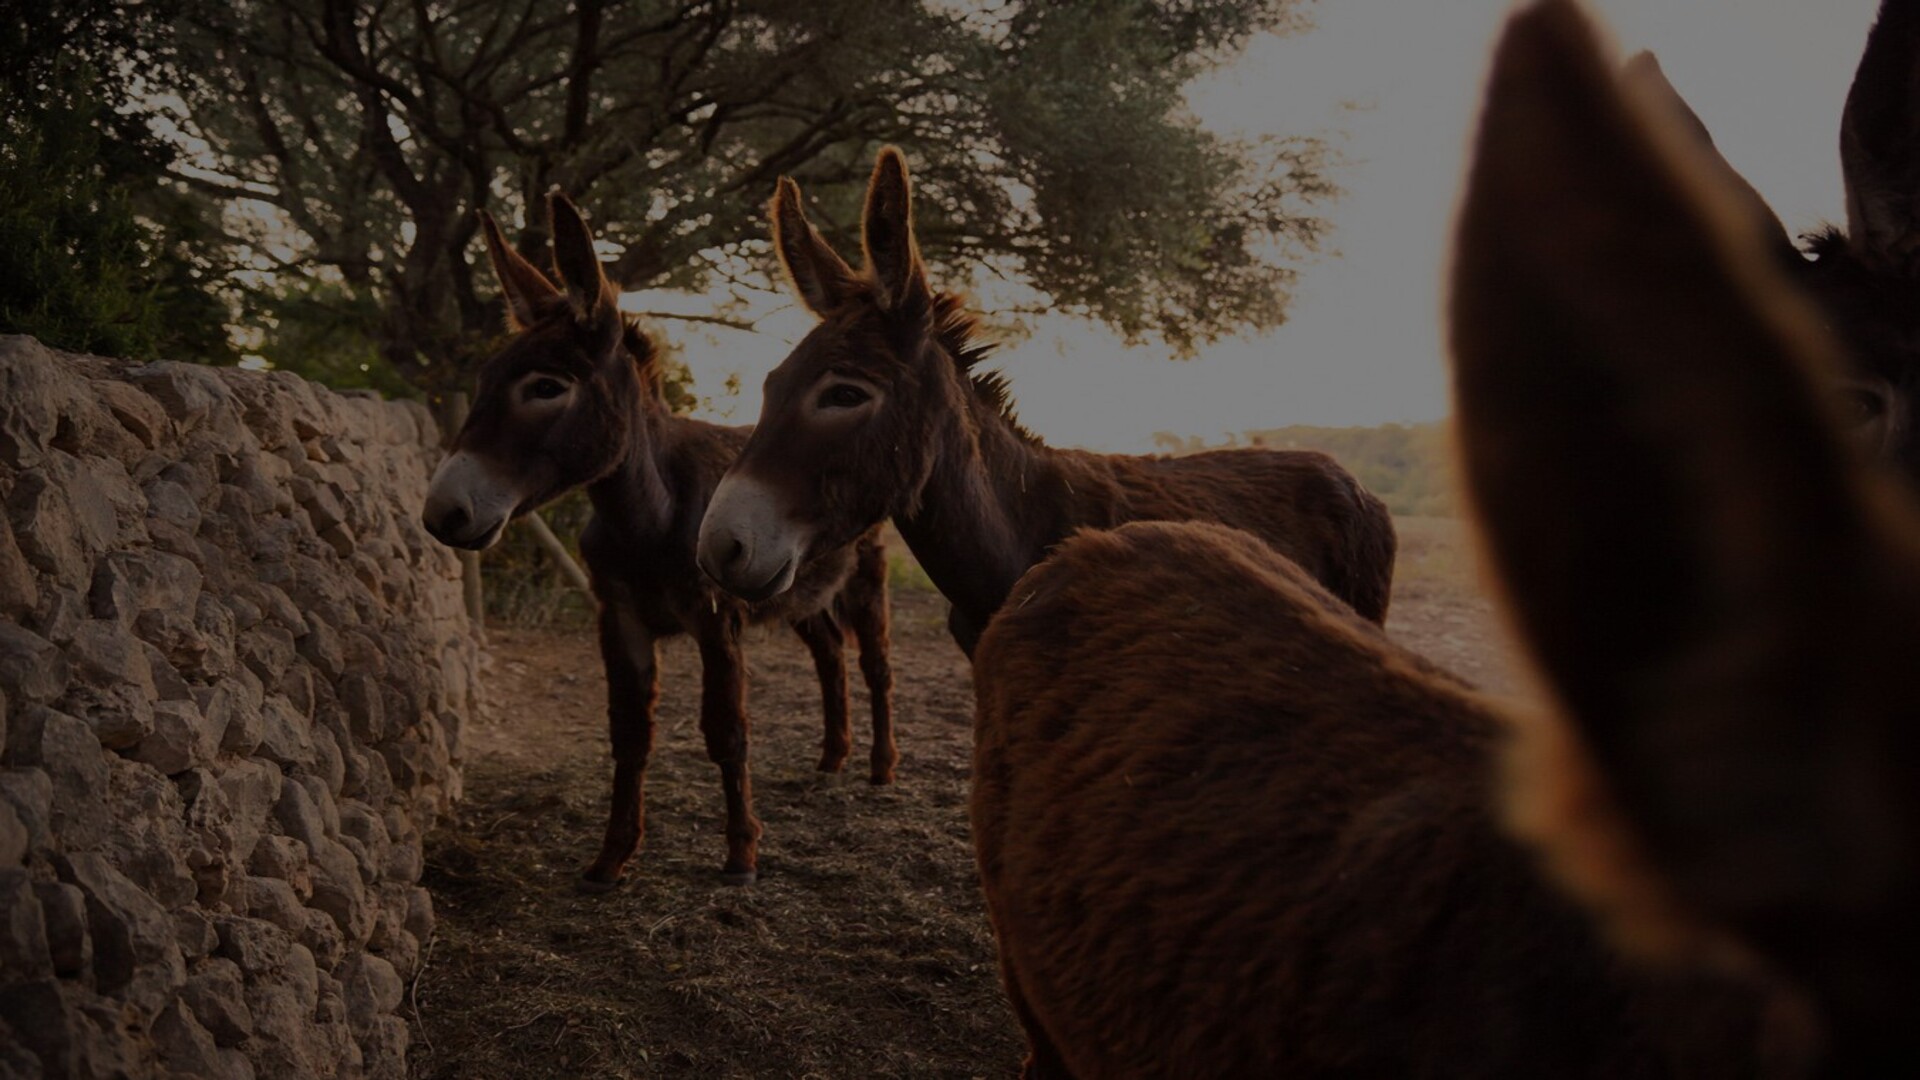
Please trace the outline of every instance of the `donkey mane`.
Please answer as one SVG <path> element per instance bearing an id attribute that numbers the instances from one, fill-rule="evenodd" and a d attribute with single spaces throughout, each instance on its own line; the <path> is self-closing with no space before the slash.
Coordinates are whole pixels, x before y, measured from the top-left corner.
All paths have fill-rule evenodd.
<path id="1" fill-rule="evenodd" d="M 642 379 L 644 387 L 651 396 L 661 399 L 665 391 L 665 375 L 659 360 L 659 351 L 651 336 L 644 330 L 638 316 L 622 313 L 622 343 Z M 533 305 L 536 317 L 533 323 L 524 329 L 530 330 L 548 327 L 574 318 L 568 303 L 562 296 L 534 298 Z M 509 319 L 509 332 L 515 330 Z"/>
<path id="2" fill-rule="evenodd" d="M 968 309 L 965 296 L 956 291 L 937 292 L 932 301 L 931 317 L 931 336 L 949 356 L 959 374 L 968 381 L 976 397 L 1004 421 L 1018 438 L 1032 446 L 1043 445 L 1039 436 L 1026 427 L 1017 417 L 1007 379 L 1002 372 L 975 369 L 995 351 L 998 343 L 980 339 L 980 316 Z"/>

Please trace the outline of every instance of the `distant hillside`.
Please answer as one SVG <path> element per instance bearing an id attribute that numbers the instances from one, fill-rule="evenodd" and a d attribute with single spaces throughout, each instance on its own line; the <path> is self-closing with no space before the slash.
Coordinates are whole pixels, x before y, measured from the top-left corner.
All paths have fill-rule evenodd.
<path id="1" fill-rule="evenodd" d="M 1366 428 L 1330 428 L 1299 425 L 1244 433 L 1225 445 L 1258 446 L 1279 449 L 1316 449 L 1335 456 L 1399 516 L 1451 516 L 1455 514 L 1448 438 L 1443 423 L 1409 425 L 1392 424 Z M 1200 440 L 1161 433 L 1153 439 L 1165 452 L 1187 453 L 1214 448 Z"/>

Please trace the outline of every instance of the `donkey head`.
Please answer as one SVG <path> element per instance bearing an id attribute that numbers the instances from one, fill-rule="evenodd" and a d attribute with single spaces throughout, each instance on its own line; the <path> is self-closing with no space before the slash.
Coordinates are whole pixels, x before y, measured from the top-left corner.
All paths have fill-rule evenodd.
<path id="1" fill-rule="evenodd" d="M 1854 438 L 1920 480 L 1920 1 L 1884 0 L 1849 93 L 1842 120 L 1840 146 L 1848 209 L 1846 231 L 1828 230 L 1811 238 L 1809 258 L 1799 254 L 1783 225 L 1757 194 L 1714 150 L 1706 129 L 1665 79 L 1650 54 L 1642 54 L 1627 64 L 1627 82 L 1649 98 L 1706 152 L 1703 164 L 1726 180 L 1728 205 L 1746 214 L 1764 231 L 1764 246 L 1781 259 L 1817 303 L 1849 354 L 1849 363 L 1834 375 L 1842 389 L 1842 421 Z"/>
<path id="2" fill-rule="evenodd" d="M 564 290 L 511 248 L 490 215 L 481 214 L 490 259 L 503 287 L 511 338 L 482 365 L 471 413 L 431 482 L 423 516 L 427 529 L 444 544 L 477 550 L 495 543 L 508 521 L 574 488 L 601 479 L 618 467 L 641 434 L 639 412 L 658 389 L 652 344 L 617 311 L 617 292 L 602 272 L 588 227 L 573 204 L 557 191 L 550 198 L 555 266 Z"/>
<path id="3" fill-rule="evenodd" d="M 1559 739 L 1557 768 L 1522 772 L 1519 827 L 1543 845 L 1562 879 L 1640 947 L 1679 961 L 1756 963 L 1798 984 L 1825 1028 L 1831 1061 L 1858 1065 L 1915 1059 L 1911 1022 L 1920 1009 L 1920 940 L 1909 924 L 1920 903 L 1920 688 L 1912 677 L 1920 626 L 1920 519 L 1906 484 L 1849 436 L 1843 341 L 1831 340 L 1818 306 L 1768 252 L 1778 241 L 1724 171 L 1636 78 L 1618 81 L 1573 0 L 1541 0 L 1515 18 L 1499 51 L 1459 229 L 1451 309 L 1457 419 L 1467 482 L 1510 617 L 1550 686 L 1566 724 L 1539 724 L 1527 744 Z"/>
<path id="4" fill-rule="evenodd" d="M 866 272 L 856 274 L 828 244 L 805 216 L 798 185 L 783 177 L 772 205 L 773 231 L 780 258 L 800 298 L 822 321 L 766 379 L 762 413 L 753 435 L 717 491 L 702 525 L 700 563 L 724 588 L 755 600 L 782 591 L 807 553 L 844 544 L 915 502 L 936 460 L 935 416 L 960 414 L 967 391 L 964 377 L 941 332 L 962 320 L 949 297 L 934 296 L 919 256 L 912 224 L 910 183 L 902 154 L 890 147 L 881 151 L 867 193 L 863 221 Z"/>

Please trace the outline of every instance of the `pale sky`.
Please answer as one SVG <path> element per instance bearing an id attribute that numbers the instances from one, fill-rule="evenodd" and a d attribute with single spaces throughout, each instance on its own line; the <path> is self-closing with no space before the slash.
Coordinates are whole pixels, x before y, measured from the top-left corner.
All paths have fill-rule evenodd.
<path id="1" fill-rule="evenodd" d="M 1441 419 L 1448 409 L 1439 311 L 1447 241 L 1489 51 L 1508 5 L 1504 0 L 1319 0 L 1317 27 L 1295 37 L 1258 39 L 1239 60 L 1192 88 L 1189 101 L 1204 123 L 1227 134 L 1318 134 L 1330 139 L 1344 160 L 1334 177 L 1347 194 L 1324 211 L 1334 225 L 1329 255 L 1303 268 L 1290 322 L 1268 337 L 1225 341 L 1182 363 L 1153 348 L 1126 349 L 1099 328 L 1065 320 L 1041 320 L 1032 336 L 1000 354 L 1022 420 L 1054 444 L 1133 452 L 1150 451 L 1157 430 L 1221 441 L 1229 433 L 1298 423 L 1338 426 Z M 1590 0 L 1625 52 L 1652 47 L 1670 78 L 1713 132 L 1724 155 L 1752 182 L 1796 234 L 1845 217 L 1837 151 L 1839 115 L 1877 0 Z M 760 379 L 812 325 L 812 318 L 783 298 L 768 298 L 758 333 L 700 333 L 682 322 L 668 328 L 684 342 L 698 392 L 714 400 L 707 418 L 743 424 L 758 416 Z M 645 306 L 692 312 L 711 308 L 709 300 L 647 295 Z M 737 374 L 743 393 L 725 394 L 727 376 Z"/>

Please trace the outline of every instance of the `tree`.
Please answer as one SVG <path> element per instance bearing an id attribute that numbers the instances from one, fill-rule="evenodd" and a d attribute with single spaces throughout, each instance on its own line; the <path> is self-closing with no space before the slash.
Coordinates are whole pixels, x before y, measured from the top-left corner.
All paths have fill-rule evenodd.
<path id="1" fill-rule="evenodd" d="M 1185 348 L 1231 331 L 1280 323 L 1293 275 L 1283 257 L 1314 245 L 1320 227 L 1304 201 L 1328 193 L 1311 140 L 1236 146 L 1202 131 L 1181 106 L 1181 87 L 1259 30 L 1296 28 L 1298 0 L 1087 0 L 1010 0 L 977 8 L 933 0 L 202 0 L 185 22 L 194 55 L 216 75 L 192 86 L 173 122 L 196 155 L 173 176 L 207 196 L 259 212 L 238 253 L 263 273 L 254 300 L 274 335 L 316 317 L 364 336 L 396 374 L 426 389 L 462 385 L 501 321 L 476 240 L 475 208 L 521 222 L 516 246 L 538 260 L 547 242 L 539 197 L 556 184 L 597 212 L 596 231 L 619 251 L 611 273 L 628 288 L 702 288 L 765 277 L 771 267 L 762 210 L 779 174 L 794 174 L 819 201 L 815 216 L 846 245 L 874 150 L 889 141 L 905 147 L 915 167 L 922 241 L 931 262 L 954 274 L 982 265 L 1035 287 L 1049 305 Z"/>
<path id="2" fill-rule="evenodd" d="M 173 150 L 150 132 L 131 70 L 178 81 L 166 26 L 173 13 L 167 3 L 112 3 L 99 0 L 48 0 L 20 5 L 9 2 L 0 16 L 0 49 L 10 61 L 0 72 L 0 332 L 29 333 L 59 347 L 137 358 L 177 355 L 209 361 L 232 357 L 227 327 L 230 315 L 204 262 L 195 253 L 209 237 L 208 225 L 194 206 L 159 184 Z"/>

